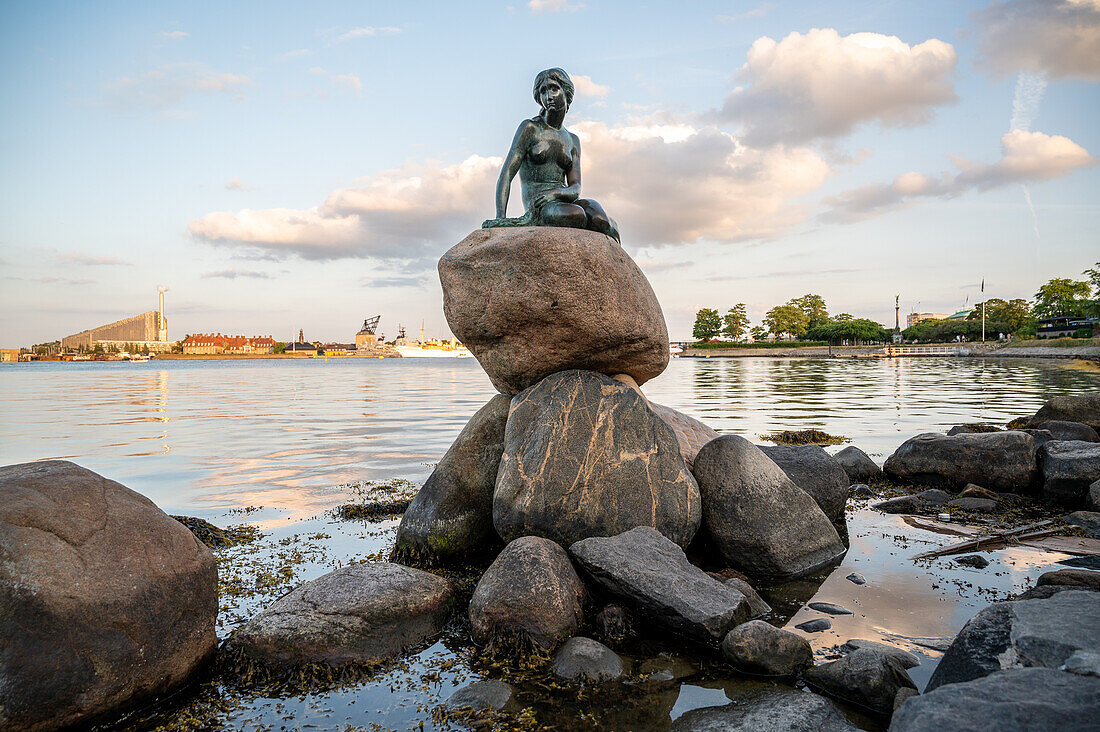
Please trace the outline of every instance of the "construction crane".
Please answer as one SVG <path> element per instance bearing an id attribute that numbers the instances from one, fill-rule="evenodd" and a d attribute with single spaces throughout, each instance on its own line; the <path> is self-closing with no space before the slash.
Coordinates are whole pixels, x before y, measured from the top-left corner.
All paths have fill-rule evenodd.
<path id="1" fill-rule="evenodd" d="M 363 327 L 359 334 L 367 334 L 374 335 L 380 320 L 380 315 L 364 319 Z"/>

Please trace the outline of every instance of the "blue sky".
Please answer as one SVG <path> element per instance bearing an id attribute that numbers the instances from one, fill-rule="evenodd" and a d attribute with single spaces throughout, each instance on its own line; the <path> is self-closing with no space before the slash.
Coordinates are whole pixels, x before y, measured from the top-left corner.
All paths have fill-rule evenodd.
<path id="1" fill-rule="evenodd" d="M 49 340 L 155 307 L 157 285 L 166 285 L 170 335 L 216 331 L 348 341 L 366 316 L 382 314 L 381 331 L 392 337 L 398 323 L 446 336 L 435 259 L 493 213 L 493 183 L 518 121 L 538 112 L 529 90 L 535 72 L 558 65 L 573 75 L 579 89 L 565 124 L 583 138 L 585 195 L 595 198 L 619 221 L 625 246 L 650 277 L 675 339 L 688 337 L 696 309 L 746 303 L 754 325 L 769 307 L 810 291 L 824 296 L 831 310 L 891 322 L 895 293 L 906 311 L 954 312 L 985 278 L 989 297 L 1029 297 L 1051 276 L 1076 277 L 1100 258 L 1100 2 L 1069 1 L 821 3 L 655 3 L 539 0 L 509 3 L 5 3 L 0 10 L 1 116 L 0 121 L 0 346 L 11 347 Z"/>

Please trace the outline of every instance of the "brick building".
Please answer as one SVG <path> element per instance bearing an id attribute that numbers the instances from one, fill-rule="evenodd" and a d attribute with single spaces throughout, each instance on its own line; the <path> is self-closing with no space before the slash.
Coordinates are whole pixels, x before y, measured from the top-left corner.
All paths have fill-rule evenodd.
<path id="1" fill-rule="evenodd" d="M 268 354 L 272 353 L 276 342 L 271 336 L 256 336 L 251 338 L 242 336 L 229 336 L 218 334 L 201 334 L 189 335 L 182 344 L 184 354 L 212 355 L 231 354 L 229 355 Z"/>

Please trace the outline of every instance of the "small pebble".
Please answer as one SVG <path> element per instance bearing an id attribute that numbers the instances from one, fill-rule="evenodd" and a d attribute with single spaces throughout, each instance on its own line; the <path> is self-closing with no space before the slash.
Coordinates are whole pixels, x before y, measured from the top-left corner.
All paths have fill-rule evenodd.
<path id="1" fill-rule="evenodd" d="M 796 628 L 809 633 L 820 632 L 831 628 L 831 621 L 826 618 L 817 618 L 812 620 L 801 623 L 795 626 Z"/>
<path id="2" fill-rule="evenodd" d="M 862 585 L 866 584 L 866 578 L 862 575 L 858 573 L 851 573 L 845 578 L 857 585 Z"/>
<path id="3" fill-rule="evenodd" d="M 955 559 L 956 563 L 979 569 L 983 569 L 989 565 L 989 561 L 983 557 L 975 554 L 976 555 L 969 555 Z"/>
<path id="4" fill-rule="evenodd" d="M 832 615 L 848 615 L 853 614 L 852 611 L 837 604 L 826 602 L 811 602 L 808 606 L 812 609 Z"/>

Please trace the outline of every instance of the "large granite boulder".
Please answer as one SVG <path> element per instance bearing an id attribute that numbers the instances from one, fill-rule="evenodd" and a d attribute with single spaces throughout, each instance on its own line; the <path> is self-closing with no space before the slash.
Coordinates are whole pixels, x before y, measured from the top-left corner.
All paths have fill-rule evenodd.
<path id="1" fill-rule="evenodd" d="M 680 446 L 681 455 L 690 471 L 693 467 L 695 458 L 701 448 L 710 441 L 720 436 L 717 432 L 700 421 L 669 407 L 652 402 L 650 406 L 654 413 L 668 424 L 673 430 Z"/>
<path id="2" fill-rule="evenodd" d="M 575 370 L 555 373 L 513 398 L 505 434 L 505 446 L 494 493 L 493 518 L 497 533 L 507 541 L 525 535 L 540 535 L 567 546 L 590 536 L 613 536 L 638 526 L 650 526 L 684 547 L 696 533 L 701 517 L 699 490 L 680 453 L 680 446 L 671 427 L 654 413 L 642 395 L 620 382 L 595 372 Z"/>
<path id="3" fill-rule="evenodd" d="M 1032 428 L 1037 430 L 1050 432 L 1053 440 L 1068 441 L 1100 442 L 1100 434 L 1094 429 L 1088 425 L 1076 422 L 1050 420 L 1035 424 Z"/>
<path id="4" fill-rule="evenodd" d="M 454 588 L 449 579 L 394 563 L 380 562 L 352 564 L 300 585 L 255 616 L 230 638 L 230 647 L 254 659 L 275 667 L 291 667 L 302 664 L 322 663 L 334 666 L 351 663 L 370 663 L 395 657 L 440 632 L 451 608 Z"/>
<path id="5" fill-rule="evenodd" d="M 498 394 L 474 414 L 405 511 L 397 531 L 393 558 L 401 563 L 432 566 L 460 563 L 474 555 L 481 554 L 498 543 L 492 521 L 492 499 L 504 443 L 504 432 L 510 406 L 510 398 Z"/>
<path id="6" fill-rule="evenodd" d="M 945 730 L 966 730 L 970 732 L 1005 732 L 1009 730 L 1080 730 L 1095 729 L 1100 715 L 1100 679 L 1046 668 L 1023 668 L 997 672 L 970 682 L 949 684 L 908 700 L 895 712 L 890 725 L 890 732 L 941 732 Z"/>
<path id="7" fill-rule="evenodd" d="M 790 479 L 814 499 L 833 524 L 844 523 L 844 512 L 850 481 L 843 467 L 819 445 L 790 446 L 786 445 L 764 445 L 759 448 L 779 466 Z"/>
<path id="8" fill-rule="evenodd" d="M 1089 486 L 1088 492 L 1086 494 L 1084 503 L 1086 510 L 1100 512 L 1100 480 L 1097 480 Z"/>
<path id="9" fill-rule="evenodd" d="M 1043 478 L 1042 495 L 1045 501 L 1073 508 L 1083 505 L 1092 483 L 1100 479 L 1100 443 L 1080 441 L 1050 441 L 1039 450 L 1039 461 L 1041 465 Z"/>
<path id="10" fill-rule="evenodd" d="M 690 563 L 680 547 L 650 527 L 640 527 L 613 537 L 593 537 L 573 544 L 568 551 L 599 587 L 635 609 L 642 620 L 703 643 L 717 644 L 731 628 L 748 620 L 753 615 L 751 605 L 743 594 L 717 580 Z"/>
<path id="11" fill-rule="evenodd" d="M 850 484 L 864 484 L 881 482 L 884 478 L 883 471 L 867 454 L 857 447 L 849 446 L 833 454 L 833 459 L 839 464 L 848 477 Z"/>
<path id="12" fill-rule="evenodd" d="M 1034 437 L 1020 431 L 1003 431 L 991 433 L 961 434 L 950 436 L 937 433 L 924 433 L 908 439 L 884 463 L 884 472 L 889 478 L 905 483 L 932 484 L 959 490 L 969 483 L 1004 492 L 1025 493 L 1031 490 L 1038 477 Z"/>
<path id="13" fill-rule="evenodd" d="M 48 461 L 0 467 L 0 658 L 0 730 L 50 730 L 76 724 L 161 693 L 183 681 L 216 650 L 217 570 L 212 553 L 184 526 L 164 513 L 152 501 L 120 484 L 67 461 Z"/>
<path id="14" fill-rule="evenodd" d="M 669 728 L 670 732 L 856 732 L 860 729 L 851 724 L 832 702 L 818 695 L 789 688 L 775 687 L 738 698 L 729 705 L 692 709 L 675 720 Z"/>
<path id="15" fill-rule="evenodd" d="M 927 691 L 944 685 L 973 680 L 1001 670 L 1024 667 L 1041 667 L 1057 669 L 1077 650 L 1089 651 L 1100 648 L 1100 593 L 1089 591 L 1066 590 L 1045 599 L 1020 600 L 996 603 L 983 609 L 961 629 L 939 663 L 928 683 Z"/>
<path id="16" fill-rule="evenodd" d="M 799 487 L 760 449 L 739 436 L 727 435 L 710 442 L 697 455 L 694 471 L 702 494 L 704 523 L 709 538 L 725 562 L 753 577 L 764 579 L 789 579 L 809 573 L 840 558 L 845 549 L 836 530 L 813 498 Z"/>
<path id="17" fill-rule="evenodd" d="M 600 682 L 612 680 L 622 676 L 624 671 L 622 660 L 614 651 L 596 640 L 583 637 L 572 637 L 553 655 L 552 668 L 556 676 L 575 682 Z"/>
<path id="18" fill-rule="evenodd" d="M 896 657 L 865 648 L 850 653 L 837 660 L 810 669 L 803 673 L 803 679 L 811 686 L 838 698 L 888 716 L 893 712 L 895 700 L 902 689 L 916 691 L 916 686 L 908 674 L 904 664 Z"/>
<path id="19" fill-rule="evenodd" d="M 726 635 L 722 642 L 721 649 L 724 657 L 738 670 L 746 673 L 773 676 L 791 676 L 813 666 L 813 652 L 809 643 L 801 636 L 779 628 L 760 620 L 754 620 L 735 627 Z"/>
<path id="20" fill-rule="evenodd" d="M 1076 511 L 1065 516 L 1063 520 L 1070 525 L 1080 527 L 1086 536 L 1093 539 L 1100 539 L 1100 512 L 1090 511 Z"/>
<path id="21" fill-rule="evenodd" d="M 529 535 L 510 542 L 497 557 L 476 585 L 469 607 L 469 617 L 474 640 L 496 647 L 520 650 L 551 650 L 576 633 L 583 621 L 584 587 L 564 549 L 552 541 Z"/>
<path id="22" fill-rule="evenodd" d="M 437 266 L 443 290 L 444 311 L 451 330 L 475 355 L 498 391 L 514 395 L 552 373 L 572 369 L 583 369 L 609 374 L 628 373 L 639 385 L 663 372 L 669 360 L 669 342 L 663 313 L 646 277 L 618 243 L 603 234 L 579 229 L 554 227 L 487 228 L 473 232 L 441 257 Z"/>
<path id="23" fill-rule="evenodd" d="M 1030 421 L 1028 426 L 1034 426 L 1049 421 L 1064 421 L 1081 423 L 1087 425 L 1100 433 L 1100 390 L 1077 395 L 1054 397 L 1041 407 Z"/>

